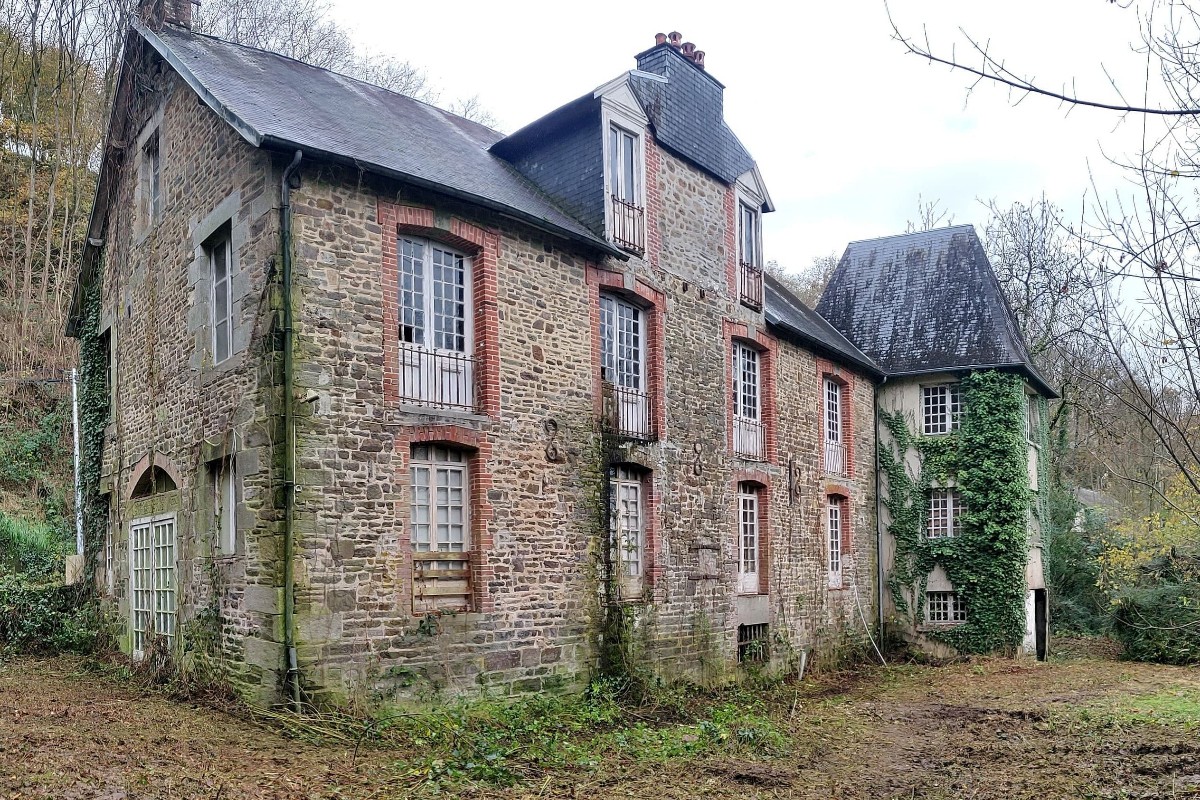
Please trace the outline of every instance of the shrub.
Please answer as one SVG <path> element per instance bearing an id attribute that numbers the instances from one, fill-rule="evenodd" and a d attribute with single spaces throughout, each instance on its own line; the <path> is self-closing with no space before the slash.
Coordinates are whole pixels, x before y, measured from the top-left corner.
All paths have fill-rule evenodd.
<path id="1" fill-rule="evenodd" d="M 1154 585 L 1130 587 L 1115 595 L 1112 622 L 1114 636 L 1125 646 L 1124 656 L 1129 659 L 1179 665 L 1200 664 L 1200 581 L 1167 581 Z"/>
<path id="2" fill-rule="evenodd" d="M 98 606 L 92 599 L 85 584 L 70 586 L 36 584 L 21 576 L 1 575 L 0 580 L 0 652 L 42 654 L 65 652 L 89 653 L 95 650 L 101 642 L 104 628 Z"/>

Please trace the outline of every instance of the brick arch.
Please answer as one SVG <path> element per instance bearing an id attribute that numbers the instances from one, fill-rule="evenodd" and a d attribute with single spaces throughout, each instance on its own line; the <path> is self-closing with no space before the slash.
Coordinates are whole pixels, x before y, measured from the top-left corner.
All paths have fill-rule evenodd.
<path id="1" fill-rule="evenodd" d="M 172 491 L 182 484 L 180 471 L 171 460 L 161 453 L 151 452 L 146 455 L 135 464 L 131 470 L 126 484 L 125 499 L 132 499 L 136 490 L 145 478 L 152 478 L 154 471 L 159 471 L 172 481 L 172 486 L 161 491 Z"/>

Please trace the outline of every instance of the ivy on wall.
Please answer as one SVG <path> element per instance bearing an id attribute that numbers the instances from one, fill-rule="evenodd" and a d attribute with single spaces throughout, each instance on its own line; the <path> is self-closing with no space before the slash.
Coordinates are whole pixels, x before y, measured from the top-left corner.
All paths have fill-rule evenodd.
<path id="1" fill-rule="evenodd" d="M 972 372 L 962 383 L 966 411 L 958 432 L 930 437 L 911 432 L 903 414 L 881 412 L 881 421 L 891 435 L 892 446 L 880 445 L 880 464 L 889 484 L 885 505 L 891 518 L 890 532 L 895 544 L 894 567 L 887 583 L 898 611 L 918 625 L 923 624 L 924 598 L 929 573 L 940 564 L 967 609 L 966 623 L 929 631 L 929 635 L 967 654 L 1019 646 L 1025 631 L 1025 572 L 1029 543 L 1028 526 L 1031 498 L 1028 475 L 1025 429 L 1026 401 L 1021 377 L 994 371 Z M 959 536 L 931 539 L 925 536 L 930 487 L 953 481 L 966 507 Z M 920 465 L 914 477 L 905 465 L 909 451 L 916 451 Z M 1037 435 L 1044 439 L 1044 425 Z M 906 600 L 912 596 L 914 608 Z"/>
<path id="2" fill-rule="evenodd" d="M 94 588 L 98 561 L 102 554 L 108 524 L 109 506 L 107 498 L 101 494 L 100 487 L 105 429 L 109 421 L 108 360 L 104 342 L 100 335 L 101 281 L 97 279 L 85 285 L 81 312 L 79 409 L 81 458 L 80 470 L 86 567 L 85 572 Z M 103 275 L 103 265 L 98 268 L 98 274 Z"/>

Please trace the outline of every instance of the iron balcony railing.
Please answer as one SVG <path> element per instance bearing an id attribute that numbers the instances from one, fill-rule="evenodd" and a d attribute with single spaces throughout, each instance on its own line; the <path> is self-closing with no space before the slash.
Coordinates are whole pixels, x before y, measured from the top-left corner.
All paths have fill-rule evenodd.
<path id="1" fill-rule="evenodd" d="M 755 310 L 761 310 L 763 306 L 763 276 L 761 268 L 751 263 L 741 261 L 738 276 L 739 298 L 743 304 Z"/>
<path id="2" fill-rule="evenodd" d="M 613 194 L 611 198 L 612 204 L 613 241 L 620 247 L 640 255 L 645 252 L 645 236 L 644 209 Z"/>
<path id="3" fill-rule="evenodd" d="M 733 442 L 735 454 L 747 459 L 759 461 L 765 460 L 765 426 L 761 421 L 738 416 L 734 418 L 734 431 Z"/>
<path id="4" fill-rule="evenodd" d="M 435 351 L 417 345 L 400 344 L 399 394 L 402 400 L 414 404 L 433 408 L 470 411 L 475 409 L 475 360 L 470 354 L 448 351 Z"/>
<path id="5" fill-rule="evenodd" d="M 652 437 L 651 398 L 649 392 L 618 386 L 605 381 L 602 392 L 603 400 L 603 423 L 606 430 L 621 437 L 641 441 L 649 441 Z"/>
<path id="6" fill-rule="evenodd" d="M 839 442 L 831 441 L 826 441 L 824 447 L 824 469 L 826 473 L 843 475 L 847 474 L 846 466 L 847 460 L 847 449 L 845 445 Z"/>

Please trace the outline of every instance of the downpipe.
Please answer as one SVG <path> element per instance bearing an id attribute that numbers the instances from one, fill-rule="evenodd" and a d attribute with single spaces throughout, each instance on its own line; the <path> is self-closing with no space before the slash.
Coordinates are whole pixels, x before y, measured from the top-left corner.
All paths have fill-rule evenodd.
<path id="1" fill-rule="evenodd" d="M 284 541 L 283 608 L 285 645 L 287 664 L 285 683 L 291 709 L 299 712 L 301 705 L 301 692 L 295 633 L 294 523 L 296 500 L 296 442 L 294 368 L 293 358 L 294 344 L 293 279 L 291 191 L 299 186 L 298 169 L 304 153 L 297 149 L 289 166 L 284 170 L 281 180 L 280 226 L 281 238 L 282 342 L 284 449 L 283 467 L 284 509 Z"/>

